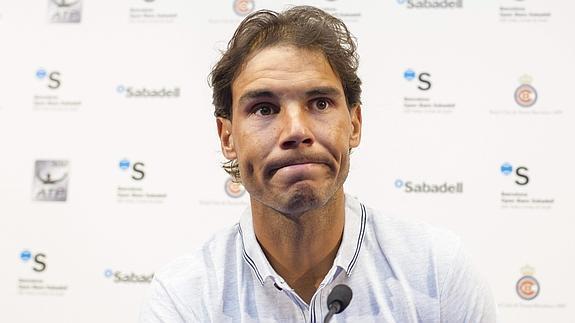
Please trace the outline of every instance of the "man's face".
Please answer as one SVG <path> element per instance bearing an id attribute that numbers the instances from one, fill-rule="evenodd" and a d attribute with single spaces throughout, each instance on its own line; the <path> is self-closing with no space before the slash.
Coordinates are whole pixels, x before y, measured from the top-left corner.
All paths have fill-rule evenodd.
<path id="1" fill-rule="evenodd" d="M 225 158 L 238 160 L 242 182 L 252 198 L 252 203 L 261 203 L 284 214 L 296 215 L 325 205 L 343 185 L 349 169 L 349 149 L 359 146 L 361 131 L 361 111 L 359 106 L 348 109 L 341 82 L 322 53 L 289 46 L 277 46 L 264 49 L 249 58 L 243 69 L 232 84 L 233 102 L 233 121 L 218 117 L 218 129 Z"/>

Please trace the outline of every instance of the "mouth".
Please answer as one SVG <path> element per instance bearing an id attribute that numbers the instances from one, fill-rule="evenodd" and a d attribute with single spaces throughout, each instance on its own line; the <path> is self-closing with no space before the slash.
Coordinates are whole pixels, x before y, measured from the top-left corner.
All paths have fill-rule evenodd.
<path id="1" fill-rule="evenodd" d="M 280 170 L 285 169 L 295 170 L 296 171 L 300 169 L 304 169 L 311 166 L 316 165 L 324 165 L 329 166 L 329 164 L 324 160 L 313 158 L 307 158 L 303 159 L 299 158 L 297 159 L 288 159 L 278 160 L 271 163 L 267 168 L 266 172 L 270 177 L 274 175 Z"/>

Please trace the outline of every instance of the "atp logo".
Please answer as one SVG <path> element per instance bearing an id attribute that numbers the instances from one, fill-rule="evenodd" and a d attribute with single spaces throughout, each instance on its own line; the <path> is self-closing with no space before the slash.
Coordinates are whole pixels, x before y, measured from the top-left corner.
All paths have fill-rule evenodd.
<path id="1" fill-rule="evenodd" d="M 46 254 L 42 253 L 35 253 L 35 254 L 28 250 L 23 250 L 20 254 L 20 258 L 23 263 L 32 263 L 32 270 L 39 273 L 46 271 L 47 267 L 46 260 Z"/>
<path id="2" fill-rule="evenodd" d="M 37 160 L 35 163 L 33 186 L 33 200 L 40 201 L 58 201 L 63 202 L 67 200 L 69 176 L 69 162 L 66 160 Z"/>
<path id="3" fill-rule="evenodd" d="M 144 179 L 146 174 L 144 171 L 145 164 L 141 161 L 133 162 L 133 164 L 130 160 L 126 159 L 122 159 L 118 164 L 120 169 L 121 170 L 126 172 L 131 170 L 131 178 L 134 180 L 139 181 Z"/>
<path id="4" fill-rule="evenodd" d="M 514 182 L 518 185 L 523 186 L 527 185 L 530 181 L 528 174 L 529 169 L 527 167 L 523 166 L 519 166 L 515 167 L 510 164 L 511 163 L 505 163 L 500 166 L 500 170 L 501 172 L 504 176 L 508 176 L 514 174 L 515 176 L 515 180 Z"/>
<path id="5" fill-rule="evenodd" d="M 404 72 L 403 76 L 406 80 L 410 82 L 416 79 L 418 80 L 418 83 L 417 88 L 422 91 L 426 91 L 430 90 L 432 86 L 431 79 L 431 74 L 427 72 L 423 72 L 417 73 L 413 70 L 412 69 L 408 69 Z"/>
<path id="6" fill-rule="evenodd" d="M 36 71 L 36 78 L 39 80 L 46 81 L 47 85 L 46 86 L 51 89 L 53 90 L 58 89 L 60 88 L 62 84 L 61 77 L 61 73 L 58 71 L 53 71 L 49 72 L 44 69 L 41 68 Z"/>
<path id="7" fill-rule="evenodd" d="M 48 18 L 51 23 L 78 23 L 81 21 L 82 9 L 82 0 L 49 0 L 48 4 Z"/>

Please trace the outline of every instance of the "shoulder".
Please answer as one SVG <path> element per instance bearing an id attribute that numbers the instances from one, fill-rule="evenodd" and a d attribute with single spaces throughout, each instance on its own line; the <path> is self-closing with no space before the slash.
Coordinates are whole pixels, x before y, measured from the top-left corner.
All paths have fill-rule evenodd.
<path id="1" fill-rule="evenodd" d="M 238 226 L 237 224 L 215 234 L 198 249 L 188 255 L 182 256 L 174 260 L 163 267 L 155 274 L 154 279 L 161 281 L 167 288 L 174 289 L 180 289 L 192 284 L 197 288 L 220 274 L 226 260 L 235 253 L 238 240 Z"/>
<path id="2" fill-rule="evenodd" d="M 147 298 L 144 303 L 140 317 L 140 322 L 157 322 L 161 321 L 180 322 L 197 321 L 199 317 L 210 317 L 206 310 L 208 301 L 219 298 L 217 294 L 222 292 L 225 278 L 234 275 L 226 275 L 227 271 L 236 269 L 238 236 L 238 225 L 234 226 L 219 232 L 213 236 L 197 250 L 187 255 L 178 258 L 163 267 L 155 273 Z"/>
<path id="3" fill-rule="evenodd" d="M 424 255 L 432 255 L 432 259 L 426 258 L 439 263 L 448 263 L 454 259 L 462 246 L 460 237 L 450 230 L 432 225 L 424 221 L 386 214 L 366 207 L 367 219 L 368 225 L 367 229 L 371 231 L 372 238 L 378 242 L 386 253 L 401 255 L 405 257 L 420 258 Z"/>
<path id="4" fill-rule="evenodd" d="M 406 219 L 388 215 L 366 208 L 368 216 L 368 223 L 371 227 L 372 252 L 380 252 L 393 269 L 395 274 L 408 281 L 411 286 L 426 286 L 427 289 L 431 288 L 440 306 L 441 321 L 452 322 L 470 321 L 477 322 L 496 322 L 496 310 L 490 288 L 475 266 L 465 249 L 459 236 L 447 229 L 434 226 L 419 220 Z M 469 320 L 464 318 L 474 318 Z"/>
<path id="5" fill-rule="evenodd" d="M 368 253 L 377 258 L 377 263 L 384 265 L 383 269 L 389 267 L 400 280 L 407 280 L 411 286 L 432 286 L 439 293 L 449 274 L 454 268 L 461 264 L 462 243 L 460 238 L 450 230 L 432 225 L 423 221 L 404 217 L 389 215 L 364 206 L 366 213 L 366 244 Z"/>

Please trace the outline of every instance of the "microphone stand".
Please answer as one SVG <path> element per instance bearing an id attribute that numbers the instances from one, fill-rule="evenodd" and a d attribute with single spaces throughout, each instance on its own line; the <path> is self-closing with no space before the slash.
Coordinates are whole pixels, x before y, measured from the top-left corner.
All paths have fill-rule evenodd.
<path id="1" fill-rule="evenodd" d="M 341 307 L 341 303 L 336 301 L 329 305 L 329 311 L 324 320 L 324 323 L 328 323 L 330 321 L 334 314 L 338 313 Z"/>

